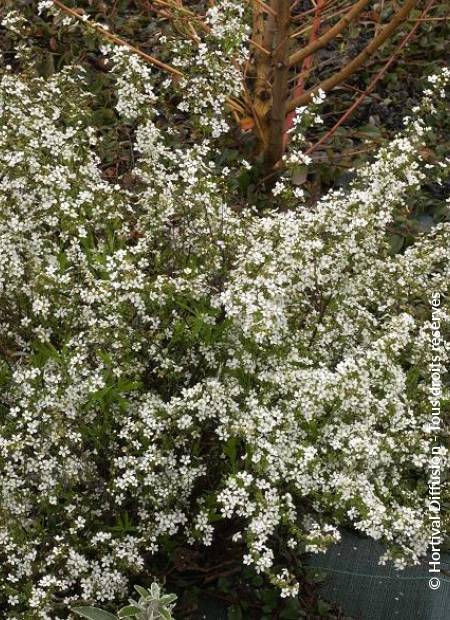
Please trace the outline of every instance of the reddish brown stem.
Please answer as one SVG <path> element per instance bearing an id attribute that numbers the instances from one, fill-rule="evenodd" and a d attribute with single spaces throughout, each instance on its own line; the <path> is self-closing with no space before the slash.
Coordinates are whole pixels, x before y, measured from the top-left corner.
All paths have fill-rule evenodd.
<path id="1" fill-rule="evenodd" d="M 354 102 L 339 119 L 331 129 L 313 145 L 305 153 L 310 154 L 320 146 L 325 143 L 333 136 L 336 131 L 351 115 L 361 104 L 364 100 L 371 92 L 375 87 L 378 82 L 385 74 L 389 68 L 394 62 L 401 51 L 413 37 L 420 25 L 437 0 L 430 0 L 421 15 L 412 29 L 404 38 L 385 64 L 374 77 L 367 88 Z"/>
<path id="2" fill-rule="evenodd" d="M 301 72 L 293 92 L 294 98 L 302 95 L 305 89 L 305 79 L 312 67 L 314 56 L 315 55 L 311 54 L 304 58 L 301 69 Z M 327 0 L 317 0 L 313 22 L 310 37 L 310 46 L 318 39 L 318 35 L 320 28 L 322 11 L 325 7 Z M 292 128 L 296 114 L 295 109 L 288 112 L 285 123 L 284 132 L 284 146 L 286 149 L 289 134 L 287 132 Z"/>
<path id="3" fill-rule="evenodd" d="M 374 37 L 367 47 L 359 54 L 345 67 L 330 78 L 325 80 L 299 97 L 293 97 L 287 106 L 288 111 L 300 106 L 305 105 L 311 100 L 312 96 L 317 90 L 321 89 L 326 92 L 345 81 L 363 65 L 370 57 L 374 55 L 381 45 L 384 44 L 391 34 L 405 21 L 409 14 L 418 2 L 418 0 L 407 0 L 387 25 L 382 29 L 378 35 Z"/>
<path id="4" fill-rule="evenodd" d="M 316 40 L 310 42 L 308 46 L 292 54 L 289 58 L 289 66 L 293 66 L 298 64 L 306 58 L 318 50 L 326 46 L 328 42 L 332 40 L 356 18 L 358 14 L 362 12 L 370 0 L 359 0 L 350 10 L 335 26 L 331 28 L 321 37 Z"/>

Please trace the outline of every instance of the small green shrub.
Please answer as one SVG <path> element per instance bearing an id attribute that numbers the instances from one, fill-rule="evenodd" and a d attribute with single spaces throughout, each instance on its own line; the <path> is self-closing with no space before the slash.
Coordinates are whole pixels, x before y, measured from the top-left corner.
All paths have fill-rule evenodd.
<path id="1" fill-rule="evenodd" d="M 79 615 L 90 620 L 119 620 L 123 618 L 131 618 L 135 620 L 172 620 L 172 610 L 177 596 L 172 594 L 165 595 L 161 593 L 161 589 L 157 583 L 153 583 L 149 590 L 135 585 L 135 589 L 139 595 L 138 601 L 130 599 L 128 605 L 119 610 L 117 616 L 97 608 L 89 607 L 77 607 L 73 608 L 74 612 Z"/>

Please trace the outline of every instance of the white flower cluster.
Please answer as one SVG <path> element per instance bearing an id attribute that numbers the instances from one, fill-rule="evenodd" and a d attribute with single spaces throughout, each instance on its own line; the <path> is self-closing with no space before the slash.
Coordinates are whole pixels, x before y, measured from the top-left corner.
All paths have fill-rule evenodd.
<path id="1" fill-rule="evenodd" d="M 153 88 L 153 73 L 151 67 L 143 62 L 134 54 L 130 54 L 126 48 L 116 45 L 111 44 L 103 46 L 101 51 L 108 57 L 111 64 L 111 71 L 115 74 L 116 109 L 119 115 L 126 121 L 133 121 L 155 115 L 156 111 L 153 106 L 156 100 Z"/>
<path id="2" fill-rule="evenodd" d="M 320 115 L 320 108 L 327 95 L 320 89 L 313 95 L 311 104 L 308 106 L 303 106 L 296 109 L 292 128 L 288 130 L 289 138 L 289 148 L 283 157 L 285 172 L 275 184 L 272 190 L 273 195 L 278 196 L 283 199 L 288 200 L 292 198 L 299 200 L 304 197 L 304 193 L 301 188 L 295 186 L 296 175 L 307 168 L 312 162 L 311 157 L 305 153 L 306 131 L 313 126 L 319 125 L 324 122 Z"/>
<path id="3" fill-rule="evenodd" d="M 27 22 L 23 15 L 18 11 L 14 10 L 10 10 L 2 19 L 1 23 L 4 28 L 17 35 L 23 35 L 23 30 L 25 27 Z"/>
<path id="4" fill-rule="evenodd" d="M 239 96 L 242 89 L 242 76 L 241 65 L 248 56 L 248 40 L 249 30 L 244 19 L 244 4 L 238 0 L 220 0 L 216 5 L 208 9 L 205 21 L 210 30 L 200 41 L 174 41 L 172 64 L 183 72 L 185 76 L 179 83 L 179 91 L 182 99 L 177 108 L 195 119 L 201 131 L 206 131 L 215 138 L 227 131 L 229 127 L 224 112 L 227 99 L 233 96 Z"/>
<path id="5" fill-rule="evenodd" d="M 348 191 L 330 191 L 314 208 L 237 214 L 233 209 L 233 186 L 219 163 L 214 143 L 200 140 L 194 146 L 174 144 L 173 131 L 161 129 L 146 115 L 136 130 L 136 187 L 126 191 L 102 179 L 80 69 L 68 69 L 47 80 L 2 73 L 0 87 L 0 605 L 7 619 L 67 619 L 67 607 L 81 597 L 93 604 L 124 599 L 130 584 L 168 540 L 212 544 L 216 520 L 238 518 L 233 540 L 246 543 L 245 562 L 270 575 L 286 597 L 297 594 L 296 578 L 280 562 L 275 537 L 296 551 L 319 551 L 339 538 L 338 525 L 352 523 L 357 530 L 387 543 L 396 563 L 415 562 L 426 550 L 426 460 L 429 450 L 426 374 L 431 355 L 428 298 L 435 289 L 447 297 L 450 271 L 450 226 L 442 223 L 399 255 L 391 254 L 385 227 L 404 209 L 435 169 L 423 163 L 419 153 L 429 133 L 421 112 L 436 109 L 428 97 L 400 136 L 359 172 Z M 139 62 L 125 63 L 119 54 L 114 60 L 118 78 L 118 111 L 126 117 L 138 115 L 140 105 L 157 105 Z M 430 84 L 430 96 L 438 97 L 450 77 L 446 70 Z M 215 33 L 226 27 L 213 10 L 209 18 Z M 450 324 L 448 310 L 442 311 L 442 326 Z"/>

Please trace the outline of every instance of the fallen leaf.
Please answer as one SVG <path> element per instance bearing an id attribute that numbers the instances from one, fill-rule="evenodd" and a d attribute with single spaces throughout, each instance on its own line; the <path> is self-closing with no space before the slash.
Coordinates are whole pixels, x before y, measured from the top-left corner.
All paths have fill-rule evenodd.
<path id="1" fill-rule="evenodd" d="M 252 131 L 255 125 L 254 119 L 251 117 L 247 116 L 242 118 L 239 122 L 240 127 L 241 131 L 246 132 Z"/>

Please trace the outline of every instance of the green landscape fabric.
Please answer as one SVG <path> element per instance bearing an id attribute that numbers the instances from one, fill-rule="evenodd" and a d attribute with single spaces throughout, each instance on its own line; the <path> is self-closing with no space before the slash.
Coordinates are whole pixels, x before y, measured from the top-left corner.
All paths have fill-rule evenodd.
<path id="1" fill-rule="evenodd" d="M 384 547 L 375 541 L 361 537 L 346 531 L 342 537 L 342 542 L 331 547 L 326 554 L 311 555 L 307 565 L 326 576 L 321 589 L 321 595 L 324 599 L 341 607 L 342 611 L 353 620 L 450 620 L 450 554 L 441 554 L 441 568 L 443 573 L 439 575 L 441 585 L 438 590 L 431 590 L 428 583 L 430 576 L 426 562 L 422 566 L 408 568 L 401 571 L 395 569 L 391 564 L 384 566 L 378 564 L 379 557 L 384 553 Z M 227 612 L 219 602 L 209 599 L 204 599 L 200 608 L 199 618 L 203 620 L 226 620 Z"/>
<path id="2" fill-rule="evenodd" d="M 400 571 L 394 569 L 392 565 L 380 566 L 377 561 L 384 550 L 382 545 L 370 539 L 364 539 L 350 533 L 345 533 L 341 543 L 330 548 L 327 553 L 312 556 L 309 562 L 310 566 L 321 569 L 327 576 L 321 589 L 322 597 L 329 601 L 340 605 L 344 613 L 357 620 L 450 620 L 450 557 L 449 553 L 441 555 L 441 570 L 445 572 L 438 576 L 442 584 L 438 590 L 432 591 L 428 583 L 430 576 L 427 563 Z"/>

